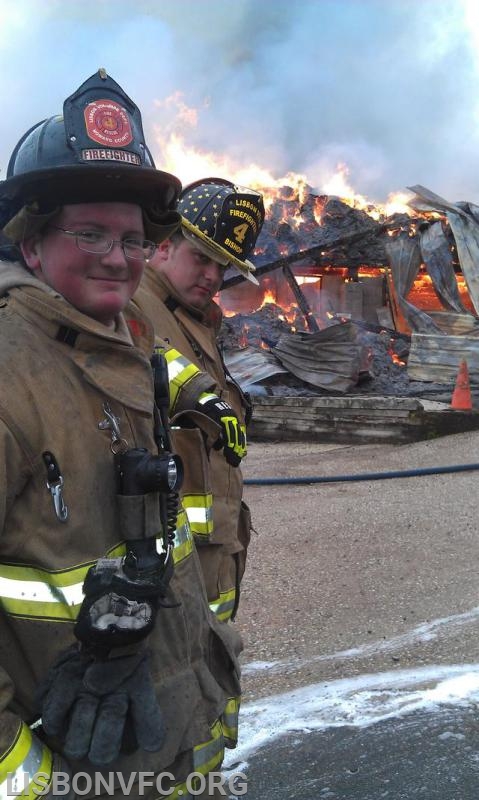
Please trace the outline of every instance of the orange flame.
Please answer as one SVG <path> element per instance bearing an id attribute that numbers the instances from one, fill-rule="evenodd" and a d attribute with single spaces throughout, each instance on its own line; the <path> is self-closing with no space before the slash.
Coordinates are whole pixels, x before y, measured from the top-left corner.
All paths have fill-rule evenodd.
<path id="1" fill-rule="evenodd" d="M 269 170 L 255 163 L 241 164 L 228 156 L 199 149 L 187 142 L 188 133 L 197 128 L 201 111 L 187 105 L 181 92 L 176 92 L 165 99 L 154 101 L 162 120 L 155 125 L 155 135 L 159 153 L 155 153 L 155 160 L 166 170 L 178 175 L 184 184 L 209 176 L 224 176 L 238 184 L 262 191 L 267 212 L 278 196 L 287 201 L 296 201 L 301 207 L 310 183 L 304 174 L 290 172 L 278 178 Z M 384 218 L 395 212 L 413 214 L 406 204 L 408 195 L 404 192 L 391 193 L 384 204 L 373 202 L 353 189 L 349 181 L 349 168 L 345 163 L 339 162 L 319 190 L 322 196 L 335 195 L 353 207 L 362 209 L 375 218 Z M 321 224 L 321 213 L 326 197 L 317 197 L 314 212 L 317 224 Z M 303 221 L 299 212 L 287 217 L 289 224 L 297 226 Z M 285 195 L 287 186 L 290 190 L 290 196 Z"/>
<path id="2" fill-rule="evenodd" d="M 276 297 L 271 290 L 267 289 L 265 293 L 261 304 L 259 307 L 260 308 L 264 307 L 264 305 L 269 304 L 276 304 Z"/>

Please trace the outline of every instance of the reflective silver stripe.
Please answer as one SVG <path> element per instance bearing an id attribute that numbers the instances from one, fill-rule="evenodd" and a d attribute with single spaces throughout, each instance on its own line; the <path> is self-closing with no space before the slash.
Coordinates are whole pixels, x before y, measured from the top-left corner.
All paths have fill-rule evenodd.
<path id="1" fill-rule="evenodd" d="M 83 594 L 82 589 L 83 581 L 77 584 L 59 587 L 55 585 L 37 581 L 21 580 L 5 578 L 0 577 L 0 596 L 4 598 L 43 603 L 56 603 L 70 606 L 74 606 L 81 603 L 83 599 Z"/>
<path id="2" fill-rule="evenodd" d="M 186 512 L 190 523 L 201 523 L 205 524 L 212 521 L 212 507 L 204 508 L 196 506 L 186 506 Z"/>
<path id="3" fill-rule="evenodd" d="M 33 778 L 41 773 L 47 783 L 47 778 L 51 778 L 52 764 L 52 757 L 50 752 L 37 737 L 33 736 L 29 728 L 23 722 L 13 747 L 0 759 L 0 800 L 6 800 L 21 794 L 25 797 L 36 796 L 31 790 L 35 787 L 30 785 Z"/>
<path id="4" fill-rule="evenodd" d="M 166 354 L 169 382 L 177 382 L 176 379 L 184 372 L 186 373 L 186 377 L 191 377 L 191 375 L 199 373 L 199 369 L 177 351 L 172 350 L 167 352 Z"/>
<path id="5" fill-rule="evenodd" d="M 20 565 L 0 564 L 0 604 L 8 614 L 25 618 L 75 620 L 84 597 L 82 589 L 84 580 L 89 568 L 95 561 L 83 566 L 56 572 Z M 185 511 L 182 509 L 178 515 L 178 526 L 176 530 L 173 555 L 175 563 L 184 560 L 193 550 L 192 536 Z M 125 545 L 123 544 L 114 549 L 109 555 L 119 556 L 125 554 Z M 157 543 L 158 552 L 162 552 L 162 539 L 158 538 Z"/>
<path id="6" fill-rule="evenodd" d="M 222 762 L 224 754 L 224 740 L 222 726 L 220 722 L 216 721 L 211 728 L 213 738 L 202 744 L 195 746 L 193 750 L 193 771 L 205 775 L 214 770 L 219 768 Z M 168 796 L 168 800 L 193 800 L 198 795 L 197 791 L 193 796 L 188 789 L 193 787 L 189 784 L 183 783 L 179 783 L 174 786 L 172 791 Z M 163 800 L 163 798 L 158 798 L 158 800 Z"/>
<path id="7" fill-rule="evenodd" d="M 213 531 L 213 511 L 212 507 L 213 501 L 212 493 L 194 493 L 182 495 L 182 504 L 185 509 L 191 529 L 194 534 L 207 539 Z"/>
<path id="8" fill-rule="evenodd" d="M 184 370 L 187 365 L 186 359 L 181 359 L 177 358 L 168 364 L 168 375 L 171 382 Z"/>
<path id="9" fill-rule="evenodd" d="M 174 548 L 173 555 L 175 564 L 183 560 L 193 552 L 193 541 L 191 531 L 185 511 L 181 510 L 178 515 L 177 526 L 175 533 Z M 157 550 L 159 553 L 163 552 L 163 539 L 157 539 Z"/>
<path id="10" fill-rule="evenodd" d="M 193 762 L 194 770 L 206 774 L 221 762 L 224 752 L 224 740 L 221 723 L 218 720 L 212 727 L 213 738 L 205 743 L 194 747 L 193 754 Z"/>
<path id="11" fill-rule="evenodd" d="M 215 400 L 219 400 L 219 399 L 218 395 L 210 393 L 203 393 L 200 397 L 198 401 L 199 404 L 204 404 L 210 400 L 215 399 Z"/>
<path id="12" fill-rule="evenodd" d="M 221 718 L 225 738 L 231 741 L 236 741 L 238 737 L 238 720 L 240 704 L 240 698 L 229 698 Z"/>
<path id="13" fill-rule="evenodd" d="M 225 621 L 229 620 L 234 609 L 236 596 L 236 589 L 232 588 L 231 590 L 220 594 L 220 597 L 215 601 L 209 602 L 209 606 L 210 608 L 220 621 Z"/>

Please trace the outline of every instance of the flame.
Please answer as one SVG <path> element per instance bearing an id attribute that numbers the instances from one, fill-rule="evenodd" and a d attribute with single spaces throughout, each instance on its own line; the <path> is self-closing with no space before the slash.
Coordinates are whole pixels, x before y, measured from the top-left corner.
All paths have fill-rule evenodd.
<path id="1" fill-rule="evenodd" d="M 265 293 L 261 304 L 259 308 L 265 307 L 263 306 L 269 303 L 270 304 L 276 304 L 276 297 L 271 290 L 267 289 Z"/>
<path id="2" fill-rule="evenodd" d="M 333 195 L 341 198 L 345 202 L 351 206 L 364 208 L 369 205 L 367 200 L 362 194 L 357 194 L 348 182 L 349 170 L 346 164 L 340 162 L 336 166 L 336 172 L 323 185 L 322 190 L 325 195 Z"/>
<path id="3" fill-rule="evenodd" d="M 201 110 L 187 105 L 182 92 L 176 92 L 162 100 L 156 100 L 155 104 L 162 119 L 155 127 L 155 135 L 160 155 L 156 154 L 156 161 L 166 170 L 179 176 L 184 185 L 210 175 L 216 175 L 228 178 L 237 184 L 253 188 L 262 192 L 267 213 L 277 198 L 287 201 L 293 201 L 301 206 L 312 186 L 304 174 L 291 171 L 277 178 L 273 172 L 253 162 L 249 164 L 240 164 L 231 157 L 198 148 L 188 143 L 188 138 L 198 126 Z M 330 176 L 318 187 L 312 189 L 321 195 L 316 198 L 314 213 L 317 223 L 321 225 L 321 213 L 328 196 L 334 195 L 353 207 L 364 210 L 376 219 L 386 217 L 393 213 L 413 214 L 407 203 L 408 195 L 404 192 L 392 192 L 383 204 L 377 203 L 356 192 L 349 182 L 350 168 L 343 162 L 339 162 L 332 168 Z M 298 227 L 304 221 L 300 213 L 284 213 L 289 224 Z"/>
<path id="4" fill-rule="evenodd" d="M 398 366 L 406 366 L 406 362 L 400 359 L 400 358 L 394 351 L 391 346 L 391 348 L 387 351 L 390 356 L 393 363 Z"/>

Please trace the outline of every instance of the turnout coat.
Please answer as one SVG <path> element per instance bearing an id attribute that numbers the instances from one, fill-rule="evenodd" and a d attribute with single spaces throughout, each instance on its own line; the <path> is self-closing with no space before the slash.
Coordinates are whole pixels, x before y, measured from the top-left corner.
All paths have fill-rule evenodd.
<path id="1" fill-rule="evenodd" d="M 208 492 L 212 493 L 212 513 L 211 524 L 205 528 L 195 527 L 195 517 L 190 520 L 197 544 L 209 601 L 220 620 L 227 620 L 234 616 L 239 600 L 239 585 L 244 572 L 247 548 L 250 540 L 251 520 L 249 509 L 242 500 L 243 479 L 240 467 L 234 468 L 228 465 L 221 450 L 206 449 L 202 438 L 195 431 L 194 439 L 185 445 L 187 434 L 182 431 L 183 442 L 178 445 L 185 461 L 191 458 L 204 465 L 204 504 L 208 505 Z M 157 335 L 168 342 L 201 370 L 211 376 L 217 384 L 216 393 L 231 405 L 241 422 L 245 422 L 248 403 L 239 386 L 227 372 L 219 351 L 216 341 L 223 315 L 217 304 L 212 301 L 204 314 L 185 304 L 165 277 L 148 266 L 133 301 L 153 322 Z M 189 510 L 191 492 L 201 493 L 197 483 L 193 489 L 187 479 L 184 484 L 185 508 Z"/>
<path id="2" fill-rule="evenodd" d="M 112 450 L 112 431 L 107 426 L 106 407 L 118 417 L 122 437 L 130 447 L 144 447 L 155 453 L 153 434 L 153 386 L 149 361 L 154 339 L 150 323 L 135 309 L 129 310 L 130 328 L 121 314 L 113 331 L 78 311 L 19 264 L 0 264 L 0 556 L 0 791 L 4 797 L 7 777 L 24 772 L 51 772 L 62 752 L 62 743 L 49 740 L 36 725 L 38 714 L 36 695 L 57 655 L 74 643 L 73 627 L 82 599 L 82 583 L 88 569 L 98 558 L 122 554 Z M 148 644 L 152 654 L 152 675 L 167 727 L 166 743 L 158 753 L 137 752 L 120 757 L 107 772 L 121 771 L 127 783 L 131 773 L 170 771 L 178 790 L 190 772 L 215 770 L 221 763 L 224 744 L 234 745 L 239 690 L 237 656 L 241 646 L 237 633 L 217 620 L 209 609 L 197 557 L 185 513 L 179 513 L 174 552 L 175 568 L 170 587 L 171 608 L 161 608 Z M 44 452 L 53 454 L 64 481 L 63 498 L 69 512 L 66 521 L 59 520 L 48 486 Z M 187 375 L 185 397 L 209 384 L 197 371 Z M 91 773 L 95 768 L 87 762 L 68 764 L 70 771 Z M 182 402 L 179 382 L 184 359 L 176 370 L 175 398 L 179 410 Z M 138 797 L 134 786 L 129 796 Z"/>

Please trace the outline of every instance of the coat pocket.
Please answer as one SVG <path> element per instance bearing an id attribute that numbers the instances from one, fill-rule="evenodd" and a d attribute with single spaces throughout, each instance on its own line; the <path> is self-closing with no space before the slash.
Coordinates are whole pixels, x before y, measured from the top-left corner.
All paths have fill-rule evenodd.
<path id="1" fill-rule="evenodd" d="M 182 503 L 188 518 L 191 530 L 199 544 L 209 542 L 213 529 L 213 514 L 212 510 L 213 500 L 211 487 L 209 465 L 202 433 L 198 428 L 172 428 L 171 434 L 174 452 L 180 456 L 184 470 L 184 477 L 181 492 Z"/>
<path id="2" fill-rule="evenodd" d="M 243 549 L 237 553 L 238 586 L 244 575 L 246 565 L 247 553 L 251 538 L 252 524 L 251 513 L 249 508 L 245 502 L 241 500 L 241 505 L 238 524 L 238 539 Z"/>

